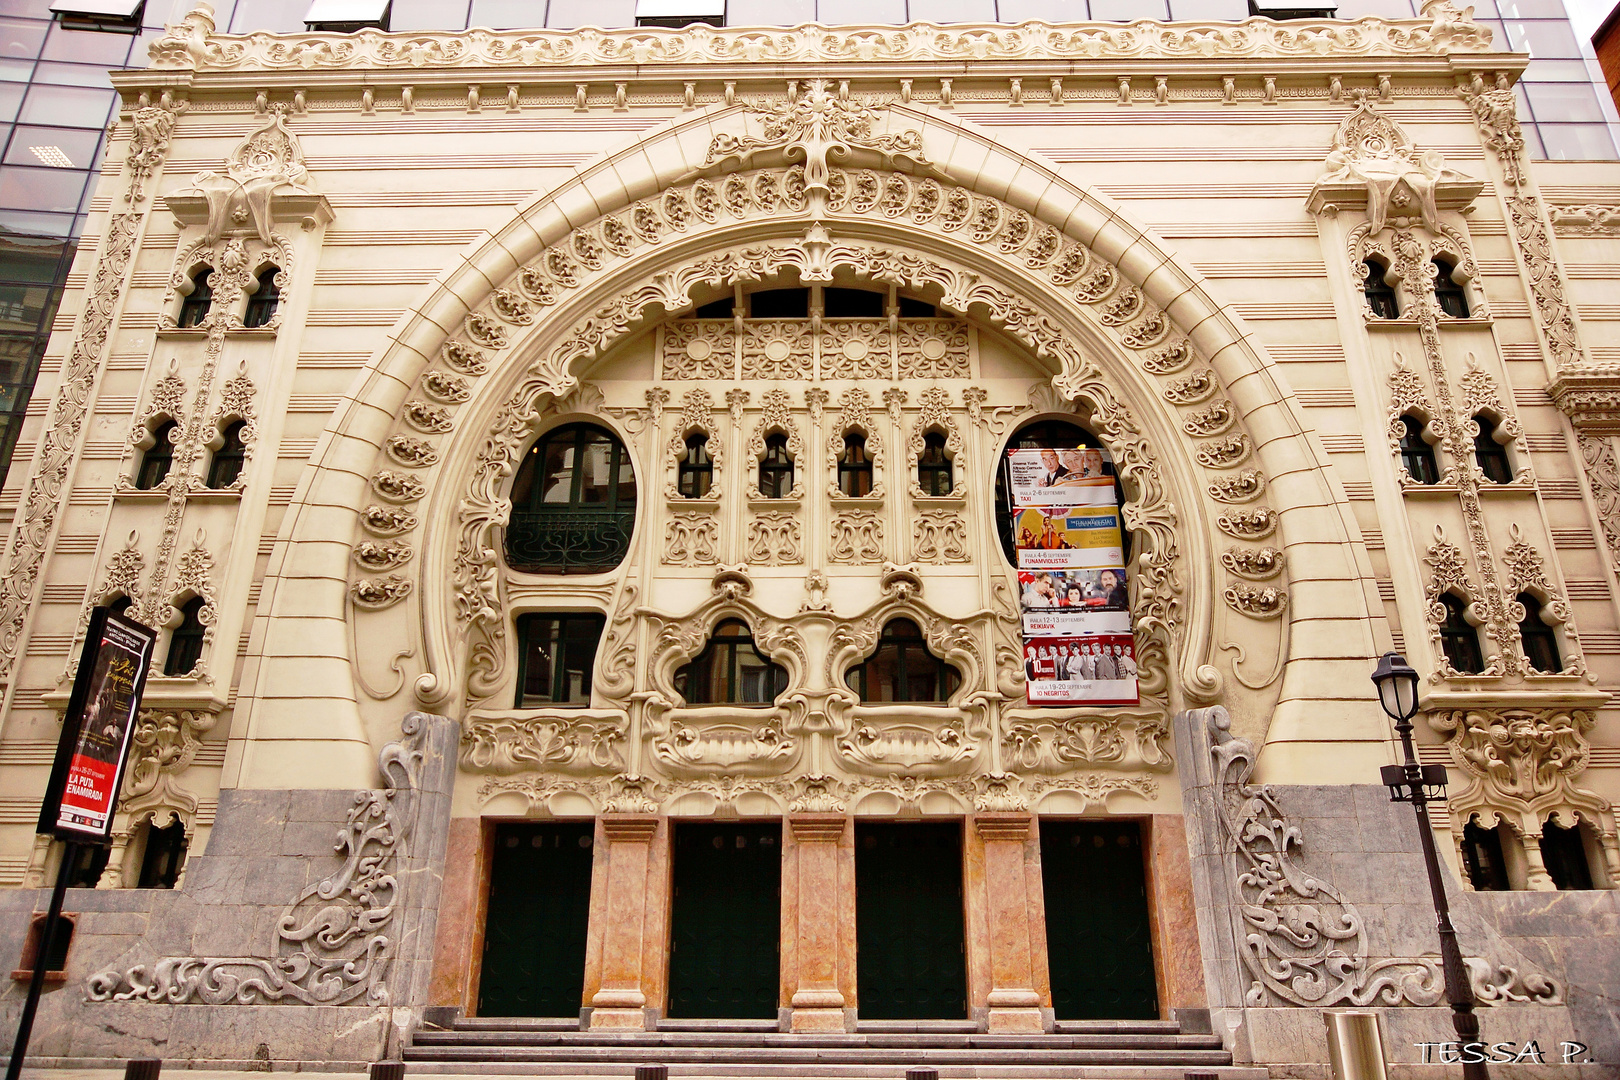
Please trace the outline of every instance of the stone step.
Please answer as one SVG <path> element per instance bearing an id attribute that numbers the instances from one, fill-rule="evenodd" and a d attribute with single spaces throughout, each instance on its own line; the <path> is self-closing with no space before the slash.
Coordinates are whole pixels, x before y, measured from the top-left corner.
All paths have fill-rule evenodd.
<path id="1" fill-rule="evenodd" d="M 452 1031 L 462 1031 L 510 1030 L 515 1031 L 576 1031 L 580 1029 L 580 1021 L 577 1017 L 542 1017 L 538 1018 L 522 1017 L 462 1017 L 455 1019 Z"/>
<path id="2" fill-rule="evenodd" d="M 967 1020 L 937 1019 L 909 1020 L 857 1020 L 857 1032 L 890 1033 L 911 1033 L 915 1032 L 938 1033 L 975 1033 L 978 1029 L 974 1022 Z"/>
<path id="3" fill-rule="evenodd" d="M 639 1064 L 654 1061 L 661 1064 L 812 1065 L 830 1064 L 912 1066 L 972 1065 L 986 1067 L 1013 1065 L 1085 1066 L 1090 1065 L 1207 1067 L 1231 1064 L 1230 1053 L 1215 1049 L 1078 1049 L 970 1048 L 966 1049 L 849 1047 L 739 1047 L 647 1045 L 478 1046 L 458 1045 L 414 1045 L 403 1052 L 404 1059 L 412 1062 L 601 1063 Z"/>
<path id="4" fill-rule="evenodd" d="M 658 1023 L 658 1031 L 683 1032 L 774 1032 L 779 1030 L 779 1022 L 775 1019 L 695 1018 L 687 1019 L 661 1019 Z"/>
<path id="5" fill-rule="evenodd" d="M 873 1032 L 800 1034 L 776 1032 L 576 1031 L 517 1029 L 458 1030 L 454 1031 L 418 1031 L 413 1045 L 485 1047 L 498 1046 L 560 1047 L 603 1046 L 745 1048 L 777 1048 L 996 1049 L 1052 1050 L 1069 1049 L 1221 1049 L 1221 1040 L 1214 1035 L 1152 1034 L 976 1034 L 878 1033 Z"/>
<path id="6" fill-rule="evenodd" d="M 1184 1080 L 1188 1065 L 1160 1065 L 993 1065 L 938 1065 L 940 1080 Z M 670 1080 L 904 1080 L 904 1068 L 891 1065 L 873 1065 L 669 1064 Z M 464 1061 L 445 1068 L 430 1062 L 411 1062 L 408 1077 L 449 1080 L 453 1077 L 518 1075 L 546 1077 L 550 1080 L 630 1080 L 634 1066 L 616 1063 Z M 1214 1073 L 1219 1080 L 1269 1080 L 1268 1070 L 1262 1066 L 1198 1065 L 1191 1068 Z"/>

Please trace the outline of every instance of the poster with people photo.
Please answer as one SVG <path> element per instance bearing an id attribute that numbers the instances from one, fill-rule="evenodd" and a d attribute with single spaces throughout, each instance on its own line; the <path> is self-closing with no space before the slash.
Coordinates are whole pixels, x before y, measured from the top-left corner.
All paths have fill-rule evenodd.
<path id="1" fill-rule="evenodd" d="M 1025 645 L 1025 672 L 1028 700 L 1031 705 L 1135 705 L 1140 703 L 1133 634 L 1125 633 L 1085 636 L 1028 639 Z"/>
<path id="2" fill-rule="evenodd" d="M 1119 510 L 1114 507 L 1014 507 L 1013 512 L 1013 533 L 1020 569 L 1053 569 L 1118 567 L 1124 562 Z"/>
<path id="3" fill-rule="evenodd" d="M 1133 705 L 1139 702 L 1125 563 L 1122 521 L 1111 463 L 1102 449 L 1081 446 L 1010 449 L 1005 464 L 1022 614 L 1027 700 L 1038 705 Z"/>
<path id="4" fill-rule="evenodd" d="M 1108 460 L 1101 450 L 1093 447 L 1070 448 L 1008 449 L 1007 454 L 1007 483 L 1011 505 L 1017 508 L 1036 506 L 1114 506 L 1116 502 L 1113 474 L 1104 467 Z"/>

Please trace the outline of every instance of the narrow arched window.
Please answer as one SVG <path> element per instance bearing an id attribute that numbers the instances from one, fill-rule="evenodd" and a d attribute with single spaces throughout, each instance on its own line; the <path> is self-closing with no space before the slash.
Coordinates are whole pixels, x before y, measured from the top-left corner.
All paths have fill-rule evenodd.
<path id="1" fill-rule="evenodd" d="M 210 465 L 207 486 L 212 489 L 222 489 L 230 486 L 240 477 L 245 461 L 246 451 L 243 439 L 243 434 L 246 426 L 245 421 L 237 420 L 226 427 L 223 433 L 223 443 L 214 454 Z"/>
<path id="2" fill-rule="evenodd" d="M 1539 845 L 1547 872 L 1560 891 L 1593 889 L 1593 881 L 1584 838 L 1579 824 L 1569 828 L 1561 827 L 1550 820 L 1545 823 Z"/>
<path id="3" fill-rule="evenodd" d="M 848 496 L 864 496 L 870 494 L 873 486 L 873 463 L 867 451 L 865 436 L 853 431 L 844 435 L 844 447 L 838 461 L 838 485 L 841 492 Z"/>
<path id="4" fill-rule="evenodd" d="M 1465 319 L 1469 317 L 1469 308 L 1464 286 L 1455 279 L 1456 266 L 1446 259 L 1438 257 L 1432 260 L 1436 272 L 1435 293 L 1436 299 L 1443 313 L 1454 318 Z"/>
<path id="5" fill-rule="evenodd" d="M 1410 476 L 1418 482 L 1427 485 L 1436 484 L 1440 478 L 1433 448 L 1424 437 L 1424 423 L 1411 415 L 1403 415 L 1400 419 L 1402 433 L 1399 445 L 1402 464 Z"/>
<path id="6" fill-rule="evenodd" d="M 1107 477 L 1113 481 L 1114 503 L 1124 505 L 1123 491 L 1111 456 L 1092 433 L 1077 425 L 1061 420 L 1036 420 L 1019 428 L 1006 444 L 1005 450 L 1053 451 L 1065 475 L 1078 477 L 1083 480 Z M 1021 525 L 1016 538 L 1014 530 L 1014 513 L 1008 486 L 1008 470 L 1005 465 L 997 470 L 995 482 L 996 523 L 1004 555 L 1009 565 L 1018 566 L 1018 542 L 1030 543 Z M 1122 565 L 1129 565 L 1132 548 L 1132 533 L 1122 529 Z"/>
<path id="7" fill-rule="evenodd" d="M 154 444 L 145 451 L 135 481 L 135 488 L 142 490 L 153 490 L 164 482 L 173 464 L 174 444 L 173 440 L 178 430 L 177 422 L 169 419 L 153 430 Z"/>
<path id="8" fill-rule="evenodd" d="M 1365 273 L 1363 288 L 1367 302 L 1375 317 L 1386 319 L 1394 319 L 1399 317 L 1399 308 L 1395 290 L 1386 280 L 1388 268 L 1381 260 L 1370 258 L 1363 263 Z"/>
<path id="9" fill-rule="evenodd" d="M 275 280 L 280 271 L 274 265 L 267 267 L 258 274 L 256 288 L 248 300 L 243 322 L 245 327 L 250 328 L 262 327 L 268 324 L 274 316 L 279 305 L 280 293 Z"/>
<path id="10" fill-rule="evenodd" d="M 212 269 L 205 268 L 198 271 L 192 280 L 192 290 L 183 298 L 177 322 L 179 328 L 199 326 L 209 313 L 212 301 L 212 295 L 210 283 Z"/>
<path id="11" fill-rule="evenodd" d="M 1440 602 L 1446 613 L 1439 629 L 1442 649 L 1452 668 L 1460 674 L 1478 674 L 1484 670 L 1484 661 L 1477 630 L 1469 621 L 1466 614 L 1466 603 L 1460 598 L 1450 593 L 1440 596 Z"/>
<path id="12" fill-rule="evenodd" d="M 678 465 L 678 491 L 685 498 L 702 498 L 710 492 L 713 480 L 713 462 L 708 447 L 709 436 L 702 432 L 694 432 L 685 439 L 684 453 Z"/>
<path id="13" fill-rule="evenodd" d="M 1485 477 L 1495 483 L 1510 483 L 1513 479 L 1513 471 L 1506 447 L 1498 438 L 1498 424 L 1488 414 L 1480 413 L 1473 418 L 1479 430 L 1474 439 L 1476 461 Z"/>
<path id="14" fill-rule="evenodd" d="M 1506 867 L 1499 828 L 1485 829 L 1470 819 L 1464 826 L 1461 848 L 1464 866 L 1470 882 L 1476 891 L 1508 891 L 1511 887 Z"/>
<path id="15" fill-rule="evenodd" d="M 924 495 L 931 496 L 949 495 L 953 489 L 953 465 L 946 453 L 946 436 L 938 432 L 929 432 L 924 435 L 924 446 L 918 457 L 918 483 Z"/>
<path id="16" fill-rule="evenodd" d="M 187 847 L 184 824 L 177 820 L 166 827 L 160 828 L 150 821 L 147 825 L 144 849 L 137 879 L 137 888 L 174 889 L 185 862 Z"/>
<path id="17" fill-rule="evenodd" d="M 163 673 L 169 676 L 186 676 L 195 668 L 201 657 L 204 640 L 205 628 L 199 617 L 206 601 L 201 597 L 193 597 L 180 608 L 181 622 L 172 632 Z"/>
<path id="18" fill-rule="evenodd" d="M 606 571 L 618 566 L 627 552 L 634 526 L 636 490 L 632 466 L 624 445 L 609 431 L 592 424 L 571 424 L 547 432 L 534 443 L 517 472 L 512 489 L 512 510 L 504 539 L 508 561 L 513 568 L 521 571 L 573 573 Z"/>
<path id="19" fill-rule="evenodd" d="M 1559 654 L 1554 627 L 1548 624 L 1541 615 L 1543 605 L 1540 599 L 1530 593 L 1521 593 L 1515 599 L 1525 610 L 1525 617 L 1518 625 L 1522 649 L 1532 668 L 1540 673 L 1556 673 L 1561 671 L 1563 666 Z"/>
<path id="20" fill-rule="evenodd" d="M 765 498 L 789 498 L 794 486 L 794 463 L 789 451 L 787 436 L 781 433 L 774 433 L 765 438 L 765 451 L 761 459 L 759 469 L 759 490 Z"/>
<path id="21" fill-rule="evenodd" d="M 874 654 L 864 662 L 850 669 L 846 681 L 859 695 L 863 702 L 928 704 L 944 704 L 960 685 L 960 674 L 954 667 L 930 652 L 918 626 L 910 619 L 896 618 L 885 625 Z"/>
<path id="22" fill-rule="evenodd" d="M 726 704 L 771 704 L 787 687 L 787 671 L 758 650 L 748 626 L 739 619 L 728 619 L 716 626 L 703 652 L 676 672 L 674 686 L 689 705 Z"/>

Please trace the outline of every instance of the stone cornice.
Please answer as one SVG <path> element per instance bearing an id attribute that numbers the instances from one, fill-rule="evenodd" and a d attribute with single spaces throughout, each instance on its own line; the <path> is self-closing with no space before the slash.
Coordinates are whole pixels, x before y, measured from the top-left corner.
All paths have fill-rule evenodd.
<path id="1" fill-rule="evenodd" d="M 1546 389 L 1557 407 L 1566 414 L 1577 429 L 1586 434 L 1620 434 L 1620 366 L 1608 365 L 1602 367 L 1565 369 Z"/>
<path id="2" fill-rule="evenodd" d="M 151 45 L 152 71 L 312 71 L 342 69 L 377 71 L 481 67 L 523 69 L 810 63 L 1049 61 L 1161 60 L 1222 61 L 1256 58 L 1315 61 L 1331 58 L 1438 58 L 1456 54 L 1493 55 L 1490 30 L 1457 14 L 1410 20 L 1363 19 L 1277 22 L 1262 18 L 1226 23 L 1027 23 L 828 27 L 813 23 L 790 28 L 711 27 L 496 31 L 477 29 L 456 33 L 388 33 L 384 32 L 226 35 L 215 33 L 211 10 L 202 4 Z"/>

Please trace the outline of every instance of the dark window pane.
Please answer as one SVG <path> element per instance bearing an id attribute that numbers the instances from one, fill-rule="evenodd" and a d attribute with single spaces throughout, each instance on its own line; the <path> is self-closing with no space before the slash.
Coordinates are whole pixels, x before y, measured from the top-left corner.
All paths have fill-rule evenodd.
<path id="1" fill-rule="evenodd" d="M 1437 258 L 1432 261 L 1436 271 L 1435 292 L 1437 302 L 1445 315 L 1455 318 L 1467 318 L 1470 314 L 1464 287 L 1454 279 L 1455 266 L 1445 259 Z"/>
<path id="2" fill-rule="evenodd" d="M 809 288 L 765 290 L 749 294 L 748 299 L 750 307 L 749 316 L 755 318 L 807 318 L 809 313 Z"/>
<path id="3" fill-rule="evenodd" d="M 685 439 L 685 451 L 678 467 L 678 491 L 684 498 L 702 498 L 710 492 L 713 476 L 713 463 L 708 450 L 708 435 L 697 431 Z"/>
<path id="4" fill-rule="evenodd" d="M 137 888 L 173 889 L 184 865 L 187 848 L 184 825 L 177 820 L 165 828 L 148 825 L 145 848 L 137 881 Z"/>
<path id="5" fill-rule="evenodd" d="M 241 474 L 245 461 L 246 452 L 242 437 L 246 422 L 236 421 L 225 428 L 223 444 L 214 454 L 210 467 L 207 486 L 214 489 L 222 489 L 234 484 Z"/>
<path id="6" fill-rule="evenodd" d="M 745 623 L 732 618 L 716 626 L 703 652 L 676 673 L 675 687 L 689 705 L 720 704 L 769 704 L 786 689 L 786 670 L 755 649 L 751 632 Z"/>
<path id="7" fill-rule="evenodd" d="M 100 845 L 85 844 L 76 846 L 75 856 L 68 869 L 68 888 L 95 888 L 108 862 L 111 849 Z M 60 970 L 66 955 L 68 943 L 71 939 L 70 925 L 64 920 L 58 926 L 46 970 Z"/>
<path id="8" fill-rule="evenodd" d="M 592 673 L 597 648 L 605 623 L 605 617 L 599 614 L 553 615 L 523 615 L 518 621 L 520 663 L 516 707 L 533 708 L 559 704 L 589 705 Z"/>
<path id="9" fill-rule="evenodd" d="M 1399 318 L 1398 304 L 1395 289 L 1386 282 L 1387 267 L 1377 260 L 1368 259 L 1363 265 L 1365 276 L 1363 285 L 1364 293 L 1374 315 L 1379 318 Z"/>
<path id="10" fill-rule="evenodd" d="M 934 496 L 949 495 L 953 489 L 953 465 L 945 451 L 946 437 L 938 432 L 928 432 L 924 437 L 924 447 L 918 458 L 918 484 L 925 495 Z"/>
<path id="11" fill-rule="evenodd" d="M 1411 416 L 1402 416 L 1401 421 L 1403 432 L 1400 443 L 1400 452 L 1403 465 L 1412 478 L 1423 484 L 1436 484 L 1440 478 L 1433 448 L 1424 438 L 1422 422 Z"/>
<path id="12" fill-rule="evenodd" d="M 899 317 L 904 318 L 930 318 L 938 316 L 938 312 L 935 306 L 926 302 L 901 296 L 899 300 Z"/>
<path id="13" fill-rule="evenodd" d="M 765 498 L 785 498 L 790 496 L 794 485 L 794 462 L 788 450 L 786 434 L 774 433 L 765 439 L 765 452 L 760 462 L 758 487 Z"/>
<path id="14" fill-rule="evenodd" d="M 1474 441 L 1476 459 L 1483 474 L 1491 482 L 1504 484 L 1513 481 L 1513 472 L 1506 447 L 1495 438 L 1497 424 L 1488 416 L 1482 413 L 1473 418 L 1479 429 Z"/>
<path id="15" fill-rule="evenodd" d="M 156 489 L 166 478 L 172 465 L 174 449 L 173 439 L 178 427 L 175 421 L 171 420 L 164 423 L 153 431 L 154 445 L 145 451 L 135 482 L 135 488 L 143 490 Z"/>
<path id="16" fill-rule="evenodd" d="M 1470 820 L 1464 827 L 1462 850 L 1465 869 L 1471 883 L 1476 891 L 1506 891 L 1511 888 L 1506 869 L 1499 828 L 1484 829 Z"/>
<path id="17" fill-rule="evenodd" d="M 595 572 L 618 566 L 627 550 L 634 521 L 636 497 L 635 479 L 627 451 L 610 432 L 594 425 L 576 424 L 549 431 L 534 444 L 514 479 L 511 519 L 506 531 L 507 557 L 513 568 L 530 571 Z"/>
<path id="18" fill-rule="evenodd" d="M 1540 848 L 1547 871 L 1559 890 L 1591 890 L 1593 883 L 1580 825 L 1565 829 L 1549 820 L 1543 827 Z"/>
<path id="19" fill-rule="evenodd" d="M 1561 671 L 1563 666 L 1559 654 L 1554 627 L 1545 622 L 1541 615 L 1542 601 L 1530 593 L 1521 593 L 1515 599 L 1526 611 L 1525 618 L 1518 625 L 1522 647 L 1531 667 L 1540 673 L 1555 673 Z"/>
<path id="20" fill-rule="evenodd" d="M 829 318 L 848 318 L 877 319 L 885 316 L 886 294 L 875 291 L 828 287 L 823 290 L 824 315 Z"/>
<path id="21" fill-rule="evenodd" d="M 206 602 L 200 597 L 194 597 L 180 608 L 182 618 L 181 623 L 172 632 L 167 656 L 164 667 L 164 674 L 170 676 L 187 676 L 194 670 L 201 657 L 206 629 L 200 620 L 200 613 Z"/>
<path id="22" fill-rule="evenodd" d="M 1447 614 L 1440 628 L 1442 649 L 1453 669 L 1462 674 L 1478 674 L 1484 670 L 1484 661 L 1477 630 L 1467 619 L 1465 602 L 1454 595 L 1446 594 L 1439 599 Z"/>

